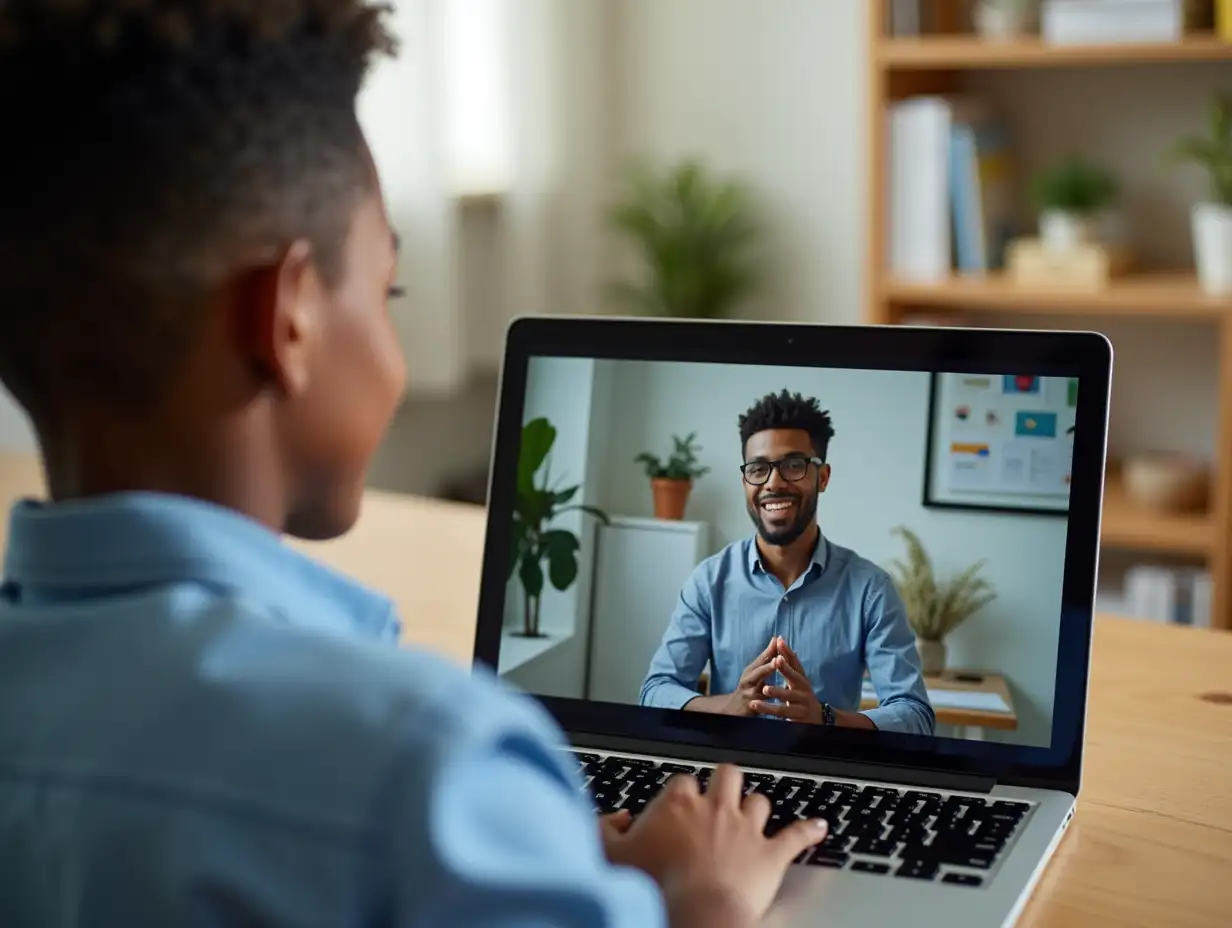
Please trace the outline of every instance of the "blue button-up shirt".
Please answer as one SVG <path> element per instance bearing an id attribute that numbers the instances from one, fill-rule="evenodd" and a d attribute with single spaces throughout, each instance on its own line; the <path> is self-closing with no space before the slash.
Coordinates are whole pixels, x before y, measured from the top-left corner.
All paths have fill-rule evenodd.
<path id="1" fill-rule="evenodd" d="M 698 696 L 697 683 L 708 660 L 711 666 L 711 692 L 733 693 L 744 670 L 775 636 L 782 636 L 798 656 L 818 699 L 840 709 L 858 711 L 866 666 L 880 705 L 863 712 L 880 730 L 933 735 L 936 717 L 929 702 L 914 641 L 900 597 L 886 571 L 820 535 L 809 569 L 788 589 L 762 565 L 755 536 L 731 544 L 696 567 L 684 585 L 675 610 L 643 684 L 640 700 L 643 705 L 679 709 Z M 773 685 L 783 685 L 781 674 L 775 674 Z"/>
<path id="2" fill-rule="evenodd" d="M 100 925 L 476 926 L 660 926 L 665 920 L 658 888 L 643 874 L 606 863 L 594 816 L 556 727 L 535 703 L 506 691 L 494 678 L 396 647 L 398 627 L 389 602 L 299 555 L 262 527 L 231 511 L 174 497 L 127 494 L 55 505 L 18 504 L 12 513 L 5 583 L 0 600 L 0 926 Z"/>

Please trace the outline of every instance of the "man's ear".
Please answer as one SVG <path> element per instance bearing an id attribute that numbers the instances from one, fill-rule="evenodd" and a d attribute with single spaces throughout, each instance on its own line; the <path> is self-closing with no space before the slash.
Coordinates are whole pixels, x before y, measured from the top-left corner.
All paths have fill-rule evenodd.
<path id="1" fill-rule="evenodd" d="M 831 474 L 831 467 L 827 462 L 818 469 L 818 492 L 825 492 L 829 482 Z"/>
<path id="2" fill-rule="evenodd" d="M 310 356 L 320 329 L 320 314 L 323 304 L 324 290 L 317 271 L 311 244 L 301 240 L 292 244 L 272 262 L 252 270 L 241 287 L 239 330 L 241 348 L 261 378 L 286 395 L 299 395 L 307 390 L 311 371 Z"/>

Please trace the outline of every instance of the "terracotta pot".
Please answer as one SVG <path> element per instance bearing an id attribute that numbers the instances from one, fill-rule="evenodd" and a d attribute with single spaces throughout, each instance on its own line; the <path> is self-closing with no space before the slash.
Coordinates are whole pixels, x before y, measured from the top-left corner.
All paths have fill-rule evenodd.
<path id="1" fill-rule="evenodd" d="M 945 670 L 947 654 L 945 641 L 932 641 L 916 638 L 916 645 L 921 661 L 922 674 L 929 676 L 939 675 Z"/>
<path id="2" fill-rule="evenodd" d="M 683 520 L 688 499 L 692 486 L 692 480 L 651 479 L 655 518 L 667 520 Z"/>

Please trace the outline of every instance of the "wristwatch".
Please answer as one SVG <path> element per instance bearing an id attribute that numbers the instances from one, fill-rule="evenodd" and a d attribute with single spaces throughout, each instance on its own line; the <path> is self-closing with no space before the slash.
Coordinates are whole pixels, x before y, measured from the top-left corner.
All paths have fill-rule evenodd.
<path id="1" fill-rule="evenodd" d="M 832 727 L 835 725 L 835 719 L 833 707 L 827 702 L 823 702 L 821 707 L 822 709 L 822 725 Z"/>

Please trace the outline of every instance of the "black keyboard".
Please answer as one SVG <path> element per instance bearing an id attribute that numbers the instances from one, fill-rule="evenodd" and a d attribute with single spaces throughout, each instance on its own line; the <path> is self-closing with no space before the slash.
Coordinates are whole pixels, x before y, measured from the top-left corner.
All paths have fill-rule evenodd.
<path id="1" fill-rule="evenodd" d="M 831 828 L 824 842 L 797 857 L 798 864 L 972 887 L 983 886 L 1032 808 L 1028 803 L 914 789 L 907 790 L 845 782 L 746 771 L 744 793 L 761 792 L 770 800 L 772 811 L 765 832 L 771 836 L 800 818 L 826 818 Z M 635 816 L 641 813 L 671 775 L 683 773 L 697 777 L 704 790 L 714 768 L 574 751 L 586 787 L 599 815 L 627 809 Z"/>

